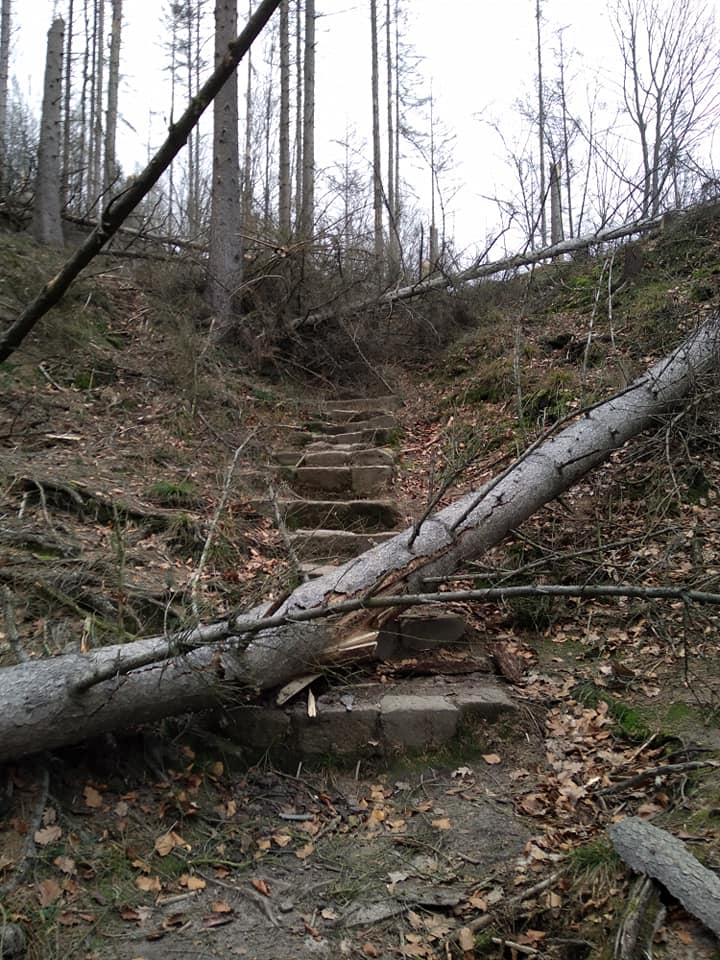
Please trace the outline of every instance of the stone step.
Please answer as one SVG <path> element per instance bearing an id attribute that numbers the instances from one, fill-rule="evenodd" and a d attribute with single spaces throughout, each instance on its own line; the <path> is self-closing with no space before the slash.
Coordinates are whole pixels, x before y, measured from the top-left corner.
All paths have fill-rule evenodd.
<path id="1" fill-rule="evenodd" d="M 393 395 L 388 396 L 359 398 L 353 398 L 323 401 L 322 406 L 324 410 L 341 410 L 345 409 L 362 410 L 381 409 L 385 411 L 397 410 L 403 406 L 403 401 L 400 397 Z"/>
<path id="2" fill-rule="evenodd" d="M 288 535 L 296 553 L 302 559 L 332 560 L 330 559 L 344 560 L 351 559 L 367 551 L 377 544 L 396 536 L 398 531 L 387 531 L 371 533 L 356 533 L 351 531 L 331 529 L 298 529 Z"/>
<path id="3" fill-rule="evenodd" d="M 387 488 L 392 479 L 393 467 L 382 465 L 354 466 L 307 466 L 303 465 L 290 470 L 289 481 L 294 488 L 306 491 L 318 492 L 322 494 L 349 494 L 359 497 L 369 497 L 377 495 Z"/>
<path id="4" fill-rule="evenodd" d="M 504 687 L 483 675 L 472 674 L 461 677 L 439 677 L 406 681 L 395 690 L 388 690 L 387 684 L 373 683 L 335 688 L 317 698 L 317 716 L 309 717 L 304 699 L 282 709 L 252 705 L 235 707 L 224 711 L 222 723 L 224 735 L 258 753 L 270 751 L 289 759 L 333 755 L 344 760 L 392 754 L 404 750 L 425 750 L 451 742 L 467 724 L 494 720 L 518 710 Z"/>
<path id="5" fill-rule="evenodd" d="M 320 410 L 317 418 L 332 423 L 346 423 L 350 424 L 355 422 L 384 417 L 388 417 L 388 411 L 380 408 L 366 409 L 360 409 L 348 406 L 347 408 L 332 410 Z"/>
<path id="6" fill-rule="evenodd" d="M 399 509 L 393 501 L 379 500 L 328 500 L 284 499 L 278 501 L 278 507 L 290 529 L 311 527 L 337 529 L 350 529 L 362 531 L 385 531 L 399 523 L 401 518 Z M 274 516 L 274 501 L 259 498 L 248 501 L 250 506 L 263 515 Z"/>
<path id="7" fill-rule="evenodd" d="M 351 427 L 353 432 L 373 430 L 380 428 L 399 432 L 400 426 L 396 418 L 387 414 L 381 414 L 376 416 L 361 419 L 350 422 L 333 422 L 326 420 L 311 420 L 304 423 L 305 429 L 313 433 L 335 435 L 349 432 L 347 427 Z"/>
<path id="8" fill-rule="evenodd" d="M 315 442 L 308 445 L 302 450 L 297 449 L 279 450 L 274 455 L 276 462 L 283 466 L 299 467 L 338 466 L 370 466 L 379 465 L 392 466 L 396 460 L 391 449 L 360 444 L 341 445 L 324 442 Z"/>
<path id="9" fill-rule="evenodd" d="M 388 627 L 383 628 L 377 643 L 377 657 L 382 660 L 409 658 L 419 652 L 439 647 L 451 648 L 457 646 L 463 638 L 467 626 L 464 616 L 453 612 L 419 608 L 408 612 L 402 615 Z"/>
<path id="10" fill-rule="evenodd" d="M 299 443 L 304 441 L 308 444 L 320 442 L 343 446 L 352 445 L 369 445 L 384 446 L 391 443 L 397 438 L 398 428 L 376 427 L 358 429 L 351 432 L 335 434 L 303 432 L 298 433 L 295 438 Z"/>

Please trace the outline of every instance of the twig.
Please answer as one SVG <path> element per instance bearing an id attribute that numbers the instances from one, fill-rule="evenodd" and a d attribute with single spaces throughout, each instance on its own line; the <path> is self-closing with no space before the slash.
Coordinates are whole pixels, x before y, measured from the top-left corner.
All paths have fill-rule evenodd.
<path id="1" fill-rule="evenodd" d="M 276 524 L 279 531 L 294 570 L 296 574 L 303 583 L 308 582 L 310 578 L 308 574 L 303 570 L 296 552 L 288 534 L 287 528 L 280 511 L 277 496 L 273 485 L 271 482 L 268 486 L 269 499 L 272 503 Z"/>
<path id="2" fill-rule="evenodd" d="M 192 610 L 195 617 L 199 618 L 199 606 L 198 597 L 199 583 L 220 518 L 226 503 L 233 475 L 238 458 L 243 449 L 256 432 L 253 429 L 243 442 L 235 451 L 233 458 L 229 467 L 219 502 L 210 525 L 209 531 L 195 572 L 190 579 L 188 585 L 191 592 L 191 598 Z"/>
<path id="3" fill-rule="evenodd" d="M 720 762 L 711 760 L 703 761 L 689 761 L 682 763 L 664 765 L 647 770 L 597 791 L 598 795 L 607 795 L 625 791 L 653 779 L 670 774 L 709 767 L 720 768 Z"/>
<path id="4" fill-rule="evenodd" d="M 502 599 L 543 595 L 588 598 L 621 597 L 690 601 L 720 606 L 720 594 L 669 587 L 641 587 L 630 585 L 544 585 L 539 585 L 416 594 L 412 595 L 366 597 L 309 609 L 263 617 L 247 616 L 234 616 L 228 620 L 179 632 L 168 637 L 147 638 L 143 652 L 118 656 L 112 662 L 99 665 L 91 663 L 87 671 L 79 675 L 71 686 L 72 692 L 76 695 L 109 678 L 128 674 L 134 670 L 176 655 L 181 651 L 186 652 L 214 643 L 221 643 L 232 639 L 237 646 L 237 638 L 284 625 L 306 622 L 365 609 L 445 604 L 456 601 L 478 600 L 485 602 Z"/>
<path id="5" fill-rule="evenodd" d="M 523 904 L 554 885 L 562 875 L 561 870 L 512 898 L 503 902 L 502 906 L 507 910 L 515 910 Z M 447 940 L 457 941 L 461 929 L 468 929 L 472 932 L 476 932 L 490 925 L 494 919 L 494 914 L 487 913 L 464 925 L 460 929 L 453 932 Z"/>
<path id="6" fill-rule="evenodd" d="M 264 913 L 266 917 L 273 926 L 277 927 L 279 924 L 266 898 L 252 890 L 236 885 L 225 882 L 217 878 L 205 874 L 198 870 L 194 870 L 194 873 L 203 879 L 218 886 L 230 890 L 239 895 L 248 899 L 252 902 Z"/>
<path id="7" fill-rule="evenodd" d="M 47 381 L 55 388 L 59 391 L 63 391 L 65 389 L 55 381 L 47 370 L 44 361 L 38 364 L 38 368 Z"/>

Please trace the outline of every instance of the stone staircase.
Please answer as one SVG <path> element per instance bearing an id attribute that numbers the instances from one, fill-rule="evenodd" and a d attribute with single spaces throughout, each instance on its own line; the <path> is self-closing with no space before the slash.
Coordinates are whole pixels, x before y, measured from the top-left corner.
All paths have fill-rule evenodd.
<path id="1" fill-rule="evenodd" d="M 292 447 L 275 452 L 281 478 L 295 496 L 279 500 L 277 505 L 288 530 L 288 538 L 303 573 L 308 576 L 321 576 L 331 567 L 361 554 L 382 540 L 395 535 L 403 518 L 390 494 L 395 470 L 395 456 L 390 444 L 399 436 L 400 426 L 392 411 L 401 406 L 398 398 L 386 397 L 381 399 L 328 402 L 317 417 L 292 430 Z"/>
<path id="2" fill-rule="evenodd" d="M 282 486 L 291 492 L 275 499 L 254 500 L 256 509 L 271 516 L 279 515 L 300 574 L 306 578 L 319 576 L 398 533 L 406 524 L 391 491 L 397 467 L 392 446 L 402 431 L 394 413 L 403 403 L 395 397 L 326 402 L 318 416 L 289 429 L 289 446 L 273 453 Z M 416 749 L 440 744 L 457 736 L 466 720 L 491 719 L 516 707 L 505 691 L 485 675 L 473 674 L 416 678 L 392 684 L 367 682 L 327 691 L 317 697 L 317 714 L 313 716 L 304 700 L 280 709 L 254 706 L 238 707 L 226 713 L 223 724 L 226 734 L 257 752 L 273 750 L 288 758 L 328 754 L 354 758 L 375 755 L 398 749 Z M 441 646 L 451 647 L 461 642 L 465 629 L 464 619 L 456 613 L 421 609 L 399 615 L 391 632 L 381 634 L 375 654 L 380 661 L 420 656 Z"/>

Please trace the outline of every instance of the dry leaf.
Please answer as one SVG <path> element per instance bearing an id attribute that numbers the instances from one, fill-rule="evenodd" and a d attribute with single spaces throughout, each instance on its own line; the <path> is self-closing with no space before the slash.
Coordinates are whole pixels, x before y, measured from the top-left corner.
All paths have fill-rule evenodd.
<path id="1" fill-rule="evenodd" d="M 502 762 L 500 755 L 494 754 L 488 754 L 482 755 L 482 759 L 489 765 L 496 765 Z"/>
<path id="2" fill-rule="evenodd" d="M 161 883 L 158 876 L 150 877 L 141 876 L 135 879 L 135 884 L 137 888 L 146 892 L 160 892 L 161 888 Z"/>
<path id="3" fill-rule="evenodd" d="M 213 902 L 211 908 L 214 913 L 219 913 L 221 914 L 226 913 L 232 913 L 233 909 L 226 900 L 218 900 Z"/>
<path id="4" fill-rule="evenodd" d="M 272 836 L 272 840 L 274 841 L 276 845 L 282 848 L 286 847 L 291 841 L 291 837 L 289 834 L 281 833 L 277 833 Z"/>
<path id="5" fill-rule="evenodd" d="M 203 878 L 192 875 L 188 875 L 186 874 L 181 877 L 179 882 L 190 891 L 202 890 L 206 888 L 207 884 Z"/>
<path id="6" fill-rule="evenodd" d="M 449 830 L 453 827 L 449 818 L 440 818 L 442 819 L 432 820 L 432 826 L 440 830 Z"/>
<path id="7" fill-rule="evenodd" d="M 86 785 L 83 791 L 83 794 L 86 806 L 93 809 L 97 809 L 102 808 L 103 804 L 102 796 L 98 790 L 90 785 Z"/>
<path id="8" fill-rule="evenodd" d="M 76 863 L 72 858 L 62 855 L 55 858 L 53 862 L 61 871 L 67 874 L 74 874 L 76 871 Z"/>
<path id="9" fill-rule="evenodd" d="M 270 897 L 271 893 L 269 888 L 264 880 L 260 878 L 251 878 L 250 882 L 255 889 L 266 897 Z"/>
<path id="10" fill-rule="evenodd" d="M 39 829 L 34 835 L 34 839 L 37 844 L 41 846 L 45 846 L 58 840 L 62 837 L 62 830 L 60 826 L 56 825 L 52 825 Z"/>
<path id="11" fill-rule="evenodd" d="M 381 951 L 376 948 L 371 942 L 366 942 L 362 948 L 362 952 L 364 956 L 371 958 L 376 958 L 381 956 Z"/>
<path id="12" fill-rule="evenodd" d="M 62 895 L 62 889 L 59 883 L 53 879 L 46 879 L 37 884 L 38 901 L 42 907 L 48 906 L 58 900 Z"/>
<path id="13" fill-rule="evenodd" d="M 314 844 L 309 843 L 304 846 L 295 852 L 295 856 L 299 859 L 303 860 L 309 857 L 313 853 L 315 849 Z"/>
<path id="14" fill-rule="evenodd" d="M 191 846 L 176 832 L 171 830 L 166 833 L 159 836 L 156 840 L 154 846 L 156 852 L 162 857 L 166 856 L 171 853 L 174 849 L 180 847 L 188 851 L 191 851 Z"/>

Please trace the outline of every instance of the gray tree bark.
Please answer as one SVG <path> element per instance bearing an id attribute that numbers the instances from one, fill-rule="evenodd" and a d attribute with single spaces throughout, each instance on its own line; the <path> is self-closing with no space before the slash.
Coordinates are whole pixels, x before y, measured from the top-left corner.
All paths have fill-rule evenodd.
<path id="1" fill-rule="evenodd" d="M 280 53 L 280 98 L 279 121 L 279 167 L 278 171 L 279 189 L 278 211 L 280 240 L 285 243 L 289 240 L 291 229 L 290 151 L 290 49 L 289 26 L 289 0 L 281 0 L 280 9 L 279 39 Z"/>
<path id="2" fill-rule="evenodd" d="M 107 194 L 113 185 L 119 172 L 116 156 L 116 138 L 118 111 L 118 99 L 120 68 L 120 59 L 122 20 L 122 0 L 112 0 L 111 27 L 111 38 L 108 71 L 108 83 L 104 154 L 104 174 L 103 193 Z"/>
<path id="3" fill-rule="evenodd" d="M 234 72 L 214 99 L 213 180 L 209 245 L 209 276 L 208 297 L 222 333 L 226 333 L 231 320 L 233 296 L 242 281 L 242 273 L 240 233 L 241 229 L 240 208 L 238 118 L 238 89 L 237 76 Z M 237 25 L 237 0 L 215 0 L 215 61 L 216 67 L 227 54 L 229 45 L 235 36 Z"/>
<path id="4" fill-rule="evenodd" d="M 372 114 L 373 166 L 372 174 L 373 192 L 374 226 L 374 254 L 378 264 L 382 259 L 384 251 L 382 210 L 383 206 L 383 195 L 381 161 L 379 92 L 379 84 L 377 10 L 377 0 L 370 0 L 371 50 L 371 92 Z"/>
<path id="5" fill-rule="evenodd" d="M 2 0 L 0 7 L 0 194 L 4 193 L 7 177 L 6 169 L 7 161 L 6 155 L 7 135 L 7 114 L 10 46 L 11 32 L 11 0 Z"/>
<path id="6" fill-rule="evenodd" d="M 64 245 L 60 207 L 61 187 L 60 157 L 61 153 L 61 92 L 64 34 L 64 21 L 60 18 L 55 18 L 48 33 L 47 49 L 37 174 L 33 214 L 33 235 L 38 242 L 59 247 Z"/>
<path id="7" fill-rule="evenodd" d="M 315 157 L 315 0 L 305 0 L 305 21 L 303 79 L 302 167 L 302 199 L 300 232 L 303 239 L 308 240 L 312 239 L 314 231 Z"/>
<path id="8" fill-rule="evenodd" d="M 422 592 L 425 577 L 449 575 L 470 557 L 479 557 L 541 507 L 563 492 L 639 433 L 655 425 L 696 388 L 702 375 L 716 368 L 720 354 L 720 318 L 714 317 L 621 393 L 579 416 L 575 422 L 527 452 L 499 477 L 428 518 L 417 530 L 413 527 L 321 578 L 299 586 L 273 615 L 272 625 L 252 635 L 268 607 L 171 638 L 157 637 L 105 648 L 86 655 L 73 655 L 26 663 L 0 671 L 0 760 L 62 745 L 111 729 L 216 704 L 221 697 L 231 698 L 238 685 L 268 689 L 328 660 L 342 647 L 359 645 L 388 619 L 387 611 L 362 609 L 348 615 L 338 603 Z M 302 624 L 324 606 L 335 606 L 335 617 Z"/>

